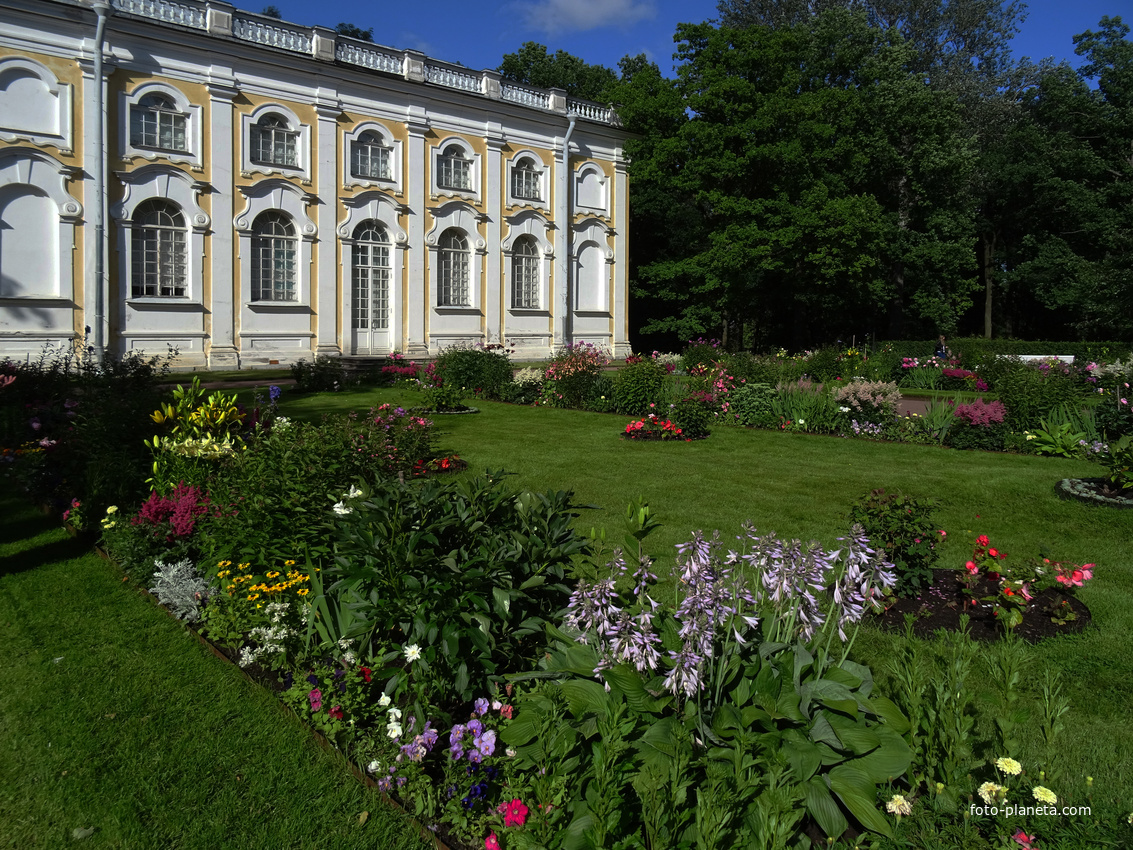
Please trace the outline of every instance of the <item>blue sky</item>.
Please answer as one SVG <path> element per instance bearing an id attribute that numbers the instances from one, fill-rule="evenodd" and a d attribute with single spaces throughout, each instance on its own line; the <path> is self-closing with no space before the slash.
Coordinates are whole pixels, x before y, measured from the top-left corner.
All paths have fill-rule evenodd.
<path id="1" fill-rule="evenodd" d="M 427 3 L 326 0 L 313 4 L 305 0 L 273 0 L 287 21 L 309 25 L 333 26 L 342 21 L 373 29 L 375 42 L 389 47 L 418 49 L 435 58 L 461 63 L 473 69 L 496 68 L 505 53 L 514 52 L 525 41 L 541 42 L 551 50 L 563 49 L 592 63 L 613 67 L 626 54 L 647 53 L 667 74 L 672 66 L 673 36 L 677 23 L 712 19 L 716 14 L 716 0 L 489 0 L 485 2 L 432 1 Z M 1102 15 L 1119 16 L 1133 26 L 1133 11 L 1126 0 L 1032 0 L 1028 5 L 1028 15 L 1012 45 L 1016 57 L 1067 59 L 1076 68 L 1081 61 L 1073 52 L 1072 36 L 1096 27 Z M 270 0 L 238 0 L 239 7 L 259 12 Z"/>

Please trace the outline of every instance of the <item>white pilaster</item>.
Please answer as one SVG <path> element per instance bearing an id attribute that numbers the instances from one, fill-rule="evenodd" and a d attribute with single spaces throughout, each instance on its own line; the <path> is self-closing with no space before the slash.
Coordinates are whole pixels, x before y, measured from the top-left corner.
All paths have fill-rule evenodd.
<path id="1" fill-rule="evenodd" d="M 426 193 L 429 179 L 425 135 L 429 128 L 427 117 L 421 107 L 410 107 L 407 125 L 409 135 L 406 180 L 406 193 L 410 210 L 407 229 L 410 248 L 405 266 L 407 277 L 403 290 L 406 319 L 404 329 L 404 352 L 411 357 L 428 356 L 426 318 L 431 308 L 430 299 L 432 295 L 427 291 L 425 263 L 426 259 L 425 238 Z"/>
<path id="2" fill-rule="evenodd" d="M 85 212 L 83 232 L 83 276 L 82 323 L 90 332 L 91 340 L 100 339 L 108 352 L 117 350 L 117 340 L 111 341 L 109 337 L 109 318 L 112 308 L 109 297 L 109 275 L 105 268 L 102 281 L 98 279 L 96 264 L 98 241 L 95 225 L 98 205 L 103 207 L 103 222 L 107 221 L 105 197 L 98 198 L 93 176 L 96 162 L 107 154 L 105 128 L 106 121 L 102 122 L 104 134 L 100 139 L 98 132 L 99 122 L 93 119 L 97 112 L 98 95 L 97 86 L 102 85 L 103 102 L 106 103 L 106 79 L 114 70 L 114 65 L 108 61 L 103 63 L 103 80 L 95 82 L 93 50 L 100 49 L 92 40 L 84 41 L 84 52 L 91 55 L 77 59 L 82 75 L 82 114 L 89 117 L 83 123 L 83 135 L 77 146 L 81 150 L 84 177 L 76 188 L 82 193 L 81 200 Z M 108 226 L 103 235 L 102 256 L 108 260 L 111 240 Z"/>
<path id="3" fill-rule="evenodd" d="M 337 119 L 343 110 L 337 99 L 324 99 L 320 96 L 315 105 L 319 121 L 315 141 L 315 171 L 317 178 L 319 205 L 317 220 L 320 235 L 317 247 L 316 267 L 313 272 L 314 302 L 316 313 L 316 355 L 338 356 L 342 353 L 339 321 L 337 241 L 336 237 L 337 213 L 338 132 Z"/>
<path id="4" fill-rule="evenodd" d="M 629 337 L 628 294 L 628 219 L 629 210 L 628 163 L 624 155 L 624 149 L 619 146 L 615 158 L 615 174 L 613 207 L 615 252 L 613 273 L 611 332 L 613 354 L 617 358 L 625 357 L 632 353 Z"/>
<path id="5" fill-rule="evenodd" d="M 207 86 L 210 98 L 208 144 L 212 191 L 210 196 L 213 227 L 209 240 L 209 253 L 211 288 L 211 302 L 206 302 L 210 315 L 205 318 L 211 321 L 208 361 L 210 369 L 240 369 L 240 353 L 236 345 L 238 330 L 236 322 L 238 282 L 235 272 L 235 247 L 231 224 L 234 214 L 233 100 L 238 90 L 234 79 L 211 75 Z"/>
<path id="6" fill-rule="evenodd" d="M 502 253 L 501 212 L 506 194 L 506 175 L 502 173 L 502 148 L 505 141 L 499 124 L 491 122 L 486 133 L 487 155 L 484 198 L 485 208 L 488 214 L 485 226 L 485 238 L 487 246 L 485 269 L 485 282 L 483 298 L 485 343 L 503 341 L 504 331 Z"/>

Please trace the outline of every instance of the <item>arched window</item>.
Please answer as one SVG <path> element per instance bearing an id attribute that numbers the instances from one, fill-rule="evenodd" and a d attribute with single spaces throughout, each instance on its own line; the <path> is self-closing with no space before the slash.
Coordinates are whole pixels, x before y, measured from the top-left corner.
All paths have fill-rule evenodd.
<path id="1" fill-rule="evenodd" d="M 166 151 L 184 152 L 188 151 L 186 127 L 187 123 L 186 115 L 178 110 L 172 99 L 165 95 L 156 93 L 145 96 L 130 108 L 130 142 L 131 146 Z"/>
<path id="2" fill-rule="evenodd" d="M 290 128 L 286 120 L 277 114 L 267 114 L 260 118 L 250 129 L 251 160 L 253 163 L 291 167 L 299 167 L 297 142 L 299 134 Z"/>
<path id="3" fill-rule="evenodd" d="M 513 291 L 512 304 L 513 308 L 534 309 L 540 308 L 539 252 L 535 239 L 529 236 L 523 236 L 516 240 L 512 255 L 512 285 Z"/>
<path id="4" fill-rule="evenodd" d="M 469 254 L 467 241 L 460 231 L 450 228 L 442 234 L 438 243 L 439 263 L 437 279 L 438 285 L 438 306 L 470 306 L 470 294 Z"/>
<path id="5" fill-rule="evenodd" d="M 259 215 L 253 223 L 251 269 L 253 301 L 296 301 L 297 262 L 297 241 L 293 224 L 285 214 L 277 211 L 267 211 Z"/>
<path id="6" fill-rule="evenodd" d="M 389 324 L 390 241 L 385 229 L 379 222 L 371 219 L 360 223 L 353 233 L 354 243 L 352 247 L 354 299 L 353 308 L 353 325 L 356 330 L 386 330 Z"/>
<path id="7" fill-rule="evenodd" d="M 136 207 L 132 220 L 131 237 L 132 241 L 131 294 L 133 298 L 152 297 L 182 298 L 186 295 L 187 268 L 186 257 L 186 228 L 184 216 L 176 204 L 160 199 L 144 201 Z"/>
<path id="8" fill-rule="evenodd" d="M 515 166 L 512 171 L 512 193 L 514 198 L 526 200 L 541 200 L 541 172 L 537 169 L 533 159 L 524 156 Z"/>
<path id="9" fill-rule="evenodd" d="M 464 152 L 459 145 L 448 145 L 438 158 L 438 167 L 437 184 L 441 188 L 472 191 L 471 161 L 465 157 Z"/>
<path id="10" fill-rule="evenodd" d="M 391 179 L 391 150 L 383 144 L 383 140 L 374 132 L 363 132 L 359 138 L 351 143 L 351 172 L 353 176 L 371 179 L 387 180 Z"/>

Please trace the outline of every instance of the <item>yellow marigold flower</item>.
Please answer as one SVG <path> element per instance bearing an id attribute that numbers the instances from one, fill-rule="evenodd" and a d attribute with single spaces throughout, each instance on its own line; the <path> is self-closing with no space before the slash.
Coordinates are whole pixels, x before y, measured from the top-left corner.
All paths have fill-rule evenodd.
<path id="1" fill-rule="evenodd" d="M 259 598 L 259 593 L 254 593 L 256 594 L 250 594 L 246 597 L 247 601 L 254 601 Z"/>
<path id="2" fill-rule="evenodd" d="M 280 571 L 272 571 L 267 573 L 266 572 L 266 577 L 270 579 L 274 579 L 280 575 Z"/>
<path id="3" fill-rule="evenodd" d="M 309 593 L 309 589 L 304 588 L 297 591 L 297 595 L 301 596 L 305 596 Z"/>
<path id="4" fill-rule="evenodd" d="M 1032 791 L 1033 797 L 1039 802 L 1046 803 L 1052 805 L 1057 804 L 1057 796 L 1051 790 L 1041 786 L 1035 786 Z"/>
<path id="5" fill-rule="evenodd" d="M 1019 775 L 1022 769 L 1020 763 L 1012 758 L 1005 757 L 996 759 L 995 764 L 996 768 L 1005 774 L 1014 775 Z"/>
<path id="6" fill-rule="evenodd" d="M 218 562 L 217 566 L 221 568 L 225 568 L 231 566 L 232 561 L 228 560 L 223 560 Z"/>
<path id="7" fill-rule="evenodd" d="M 226 591 L 230 592 L 236 589 L 236 584 L 234 583 L 232 584 L 227 585 L 226 590 Z"/>
<path id="8" fill-rule="evenodd" d="M 285 560 L 284 565 L 287 566 L 293 566 L 297 563 L 296 562 L 295 560 Z"/>
<path id="9" fill-rule="evenodd" d="M 226 570 L 217 573 L 217 578 L 223 578 L 227 577 L 230 573 L 230 571 Z"/>
<path id="10" fill-rule="evenodd" d="M 990 805 L 998 799 L 1005 799 L 1005 793 L 1006 789 L 1004 787 L 991 782 L 984 782 L 978 789 L 978 794 L 985 803 Z"/>
<path id="11" fill-rule="evenodd" d="M 911 812 L 911 803 L 903 796 L 898 794 L 893 796 L 886 804 L 886 808 L 890 813 L 899 816 L 908 816 Z"/>

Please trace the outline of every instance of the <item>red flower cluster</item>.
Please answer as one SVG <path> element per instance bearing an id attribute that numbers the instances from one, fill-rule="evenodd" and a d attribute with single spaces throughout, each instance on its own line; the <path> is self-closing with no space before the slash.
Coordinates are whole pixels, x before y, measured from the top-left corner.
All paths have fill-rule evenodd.
<path id="1" fill-rule="evenodd" d="M 684 431 L 669 420 L 661 420 L 654 414 L 650 414 L 643 419 L 627 424 L 624 433 L 628 439 L 644 439 L 646 434 L 660 434 L 662 439 L 677 439 L 682 437 Z"/>

